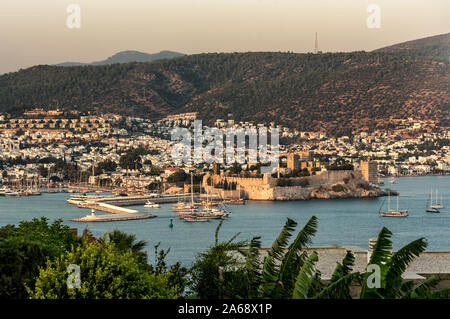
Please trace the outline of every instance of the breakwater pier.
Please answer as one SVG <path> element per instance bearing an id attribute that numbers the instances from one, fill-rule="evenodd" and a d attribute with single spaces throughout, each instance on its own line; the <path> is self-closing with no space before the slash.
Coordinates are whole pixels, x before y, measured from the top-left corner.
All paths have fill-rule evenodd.
<path id="1" fill-rule="evenodd" d="M 71 221 L 80 222 L 98 222 L 119 221 L 132 220 L 143 219 L 154 218 L 157 216 L 152 214 L 136 213 L 131 213 L 129 214 L 124 214 L 116 215 L 112 214 L 110 215 L 97 215 L 93 214 L 80 218 L 70 219 Z"/>
<path id="2" fill-rule="evenodd" d="M 205 199 L 207 195 L 201 194 L 184 194 L 182 195 L 164 195 L 156 197 L 154 195 L 134 196 L 95 196 L 74 196 L 67 200 L 68 203 L 77 206 L 78 208 L 91 209 L 91 214 L 81 218 L 70 219 L 71 221 L 82 222 L 95 222 L 118 221 L 153 218 L 157 215 L 146 213 L 142 213 L 137 210 L 124 208 L 126 206 L 143 205 L 149 201 L 156 203 L 172 203 L 180 201 L 187 201 L 193 199 L 196 201 Z M 95 215 L 95 211 L 100 211 L 110 213 L 107 215 Z M 220 197 L 208 195 L 210 200 L 216 200 Z"/>
<path id="3" fill-rule="evenodd" d="M 148 201 L 156 203 L 175 203 L 179 201 L 190 201 L 193 196 L 194 201 L 200 201 L 206 199 L 208 195 L 202 194 L 194 194 L 192 197 L 190 194 L 184 194 L 182 195 L 163 195 L 156 197 L 151 195 L 135 196 L 130 196 L 98 197 L 95 201 L 99 203 L 106 203 L 117 206 L 125 206 L 144 205 Z M 218 200 L 220 199 L 218 195 L 209 195 L 209 200 Z"/>

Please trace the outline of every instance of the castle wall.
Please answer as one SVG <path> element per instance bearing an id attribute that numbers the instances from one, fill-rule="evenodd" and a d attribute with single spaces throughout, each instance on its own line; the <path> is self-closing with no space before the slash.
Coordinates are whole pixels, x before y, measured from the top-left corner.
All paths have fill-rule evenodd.
<path id="1" fill-rule="evenodd" d="M 309 176 L 290 178 L 295 186 L 276 186 L 277 179 L 267 174 L 262 178 L 247 178 L 223 176 L 218 176 L 218 181 L 227 180 L 228 183 L 237 183 L 237 190 L 233 191 L 218 189 L 214 189 L 206 183 L 207 176 L 204 177 L 203 186 L 210 194 L 211 192 L 218 193 L 223 198 L 243 198 L 253 200 L 292 200 L 307 199 L 313 189 L 321 185 L 333 185 L 342 181 L 347 177 L 354 182 L 363 179 L 361 171 L 357 170 L 338 170 L 334 171 L 328 171 L 320 172 L 316 175 Z M 303 179 L 309 180 L 309 184 L 305 187 L 299 186 L 299 182 Z"/>
<path id="2" fill-rule="evenodd" d="M 352 175 L 354 179 L 362 179 L 361 172 L 357 170 L 331 170 L 333 171 L 328 171 L 328 184 L 335 184 L 339 182 L 341 182 L 346 178 L 352 179 Z"/>
<path id="3" fill-rule="evenodd" d="M 226 179 L 228 183 L 232 183 L 233 182 L 237 184 L 237 185 L 241 185 L 241 187 L 260 186 L 264 184 L 263 179 L 264 178 L 249 178 L 231 177 L 227 177 L 223 178 L 219 178 L 219 180 L 224 180 Z"/>
<path id="4" fill-rule="evenodd" d="M 273 188 L 272 188 L 268 186 L 252 186 L 245 188 L 244 193 L 245 191 L 246 198 L 252 200 L 273 200 Z"/>
<path id="5" fill-rule="evenodd" d="M 303 179 L 308 179 L 309 183 L 308 187 L 313 187 L 325 184 L 328 182 L 328 173 L 329 172 L 326 171 L 322 172 L 317 172 L 317 174 L 303 177 L 293 177 L 289 179 L 293 180 L 294 185 L 298 183 Z"/>

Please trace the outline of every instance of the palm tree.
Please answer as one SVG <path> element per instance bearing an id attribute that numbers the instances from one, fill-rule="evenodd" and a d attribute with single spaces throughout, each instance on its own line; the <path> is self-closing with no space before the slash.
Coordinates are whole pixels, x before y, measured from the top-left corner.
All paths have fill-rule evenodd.
<path id="1" fill-rule="evenodd" d="M 317 253 L 313 252 L 309 255 L 303 250 L 310 242 L 317 229 L 317 219 L 314 215 L 299 233 L 284 255 L 287 244 L 292 232 L 297 224 L 292 220 L 288 219 L 280 234 L 273 244 L 263 262 L 262 270 L 258 272 L 258 263 L 260 242 L 253 239 L 248 248 L 245 266 L 251 284 L 259 284 L 257 298 L 285 298 L 304 299 L 308 298 L 329 299 L 351 299 L 350 287 L 353 282 L 359 282 L 362 287 L 360 298 L 448 298 L 450 294 L 450 289 L 432 292 L 440 281 L 439 276 L 432 276 L 419 284 L 415 284 L 411 281 L 403 281 L 402 275 L 411 261 L 425 250 L 427 244 L 424 238 L 420 238 L 408 244 L 395 253 L 391 254 L 392 244 L 390 238 L 392 234 L 387 228 L 383 228 L 379 235 L 368 265 L 375 264 L 380 267 L 381 283 L 381 288 L 369 288 L 367 283 L 371 272 L 361 273 L 351 271 L 354 265 L 355 257 L 351 251 L 347 251 L 342 263 L 338 263 L 327 285 L 323 285 L 320 272 L 315 267 L 318 257 Z"/>
<path id="2" fill-rule="evenodd" d="M 288 218 L 280 233 L 268 251 L 267 255 L 261 263 L 260 251 L 261 245 L 260 237 L 255 237 L 246 244 L 243 242 L 233 243 L 238 234 L 226 242 L 218 242 L 218 233 L 222 223 L 216 228 L 215 243 L 207 252 L 202 254 L 194 267 L 193 287 L 198 297 L 227 298 L 260 298 L 283 299 L 289 298 L 300 299 L 351 299 L 350 288 L 354 282 L 358 282 L 362 287 L 360 295 L 360 299 L 375 298 L 448 298 L 450 294 L 450 289 L 433 292 L 440 280 L 439 276 L 432 276 L 421 283 L 415 284 L 411 281 L 403 281 L 402 276 L 410 262 L 427 248 L 425 238 L 420 238 L 408 244 L 395 253 L 391 253 L 392 245 L 390 238 L 392 234 L 387 228 L 383 228 L 379 235 L 368 265 L 378 265 L 380 269 L 380 288 L 371 288 L 367 283 L 371 273 L 366 271 L 362 274 L 353 271 L 355 257 L 351 251 L 347 251 L 342 263 L 338 262 L 327 285 L 323 284 L 320 271 L 314 266 L 318 260 L 317 252 L 308 253 L 305 249 L 312 241 L 317 229 L 317 218 L 312 216 L 290 245 L 288 244 L 297 223 Z M 226 252 L 238 250 L 244 257 L 246 262 L 241 262 Z"/>
<path id="3" fill-rule="evenodd" d="M 262 268 L 260 294 L 262 297 L 273 298 L 286 298 L 292 294 L 297 279 L 296 276 L 299 272 L 307 260 L 307 253 L 301 250 L 311 243 L 311 240 L 317 230 L 317 217 L 313 216 L 306 224 L 289 247 L 285 254 L 282 253 L 286 248 L 293 231 L 297 225 L 296 222 L 288 218 L 282 230 L 265 257 Z"/>
<path id="4" fill-rule="evenodd" d="M 323 299 L 351 299 L 350 290 L 350 286 L 355 280 L 360 282 L 361 276 L 359 272 L 352 272 L 352 268 L 354 264 L 355 258 L 351 251 L 347 251 L 342 263 L 338 263 L 330 279 L 328 286 L 317 294 L 314 298 Z"/>
<path id="5" fill-rule="evenodd" d="M 114 243 L 115 246 L 119 251 L 124 252 L 131 251 L 136 258 L 140 261 L 145 264 L 147 263 L 147 253 L 145 249 L 147 245 L 147 242 L 143 240 L 137 241 L 136 239 L 136 235 L 132 234 L 128 234 L 117 229 L 113 231 L 108 233 L 109 240 Z"/>
<path id="6" fill-rule="evenodd" d="M 450 289 L 434 292 L 430 291 L 440 282 L 439 276 L 432 276 L 420 283 L 415 285 L 412 281 L 404 281 L 402 276 L 409 264 L 426 249 L 427 243 L 424 238 L 420 238 L 406 245 L 396 252 L 392 254 L 392 243 L 391 239 L 392 234 L 387 228 L 383 227 L 379 234 L 368 265 L 378 265 L 380 272 L 380 288 L 371 288 L 368 284 L 368 279 L 371 273 L 367 271 L 364 275 L 360 297 L 361 299 L 374 298 L 386 298 L 390 299 L 399 298 L 448 298 L 450 295 Z"/>
<path id="7" fill-rule="evenodd" d="M 253 291 L 258 291 L 258 298 L 273 298 L 277 299 L 286 298 L 304 299 L 309 298 L 350 298 L 349 286 L 360 274 L 351 272 L 354 259 L 353 254 L 348 250 L 342 264 L 338 263 L 328 285 L 324 287 L 321 282 L 321 274 L 315 267 L 318 257 L 317 253 L 313 252 L 309 255 L 304 249 L 310 244 L 317 230 L 317 217 L 312 216 L 283 255 L 289 241 L 289 239 L 298 223 L 288 218 L 282 230 L 265 257 L 261 271 L 257 271 L 259 255 L 257 246 L 260 242 L 253 239 L 249 246 L 246 257 L 246 265 L 248 277 L 251 281 L 250 287 L 255 284 L 260 284 L 257 289 L 253 288 Z"/>
<path id="8" fill-rule="evenodd" d="M 219 241 L 218 233 L 223 223 L 222 219 L 216 229 L 214 245 L 209 248 L 206 252 L 199 254 L 195 263 L 191 269 L 191 290 L 196 297 L 203 299 L 243 298 L 247 297 L 249 289 L 246 280 L 247 276 L 244 275 L 242 267 L 239 267 L 234 256 L 228 252 L 235 251 L 247 245 L 247 241 L 234 242 L 239 233 L 235 234 L 232 238 L 224 242 Z"/>

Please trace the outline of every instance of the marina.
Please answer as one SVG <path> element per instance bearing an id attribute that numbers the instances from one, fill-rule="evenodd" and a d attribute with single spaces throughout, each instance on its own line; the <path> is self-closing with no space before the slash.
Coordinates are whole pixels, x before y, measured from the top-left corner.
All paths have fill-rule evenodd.
<path id="1" fill-rule="evenodd" d="M 380 216 L 379 210 L 384 198 L 292 201 L 247 201 L 245 205 L 233 205 L 223 204 L 224 208 L 231 212 L 231 217 L 224 220 L 219 236 L 219 240 L 228 240 L 238 232 L 240 241 L 261 235 L 262 246 L 270 246 L 288 217 L 293 219 L 302 225 L 314 214 L 319 220 L 319 228 L 313 242 L 313 246 L 347 245 L 368 248 L 368 238 L 376 237 L 383 225 L 394 233 L 394 250 L 419 237 L 425 237 L 428 242 L 428 250 L 450 250 L 450 241 L 444 240 L 450 232 L 450 212 L 446 209 L 442 209 L 440 214 L 427 213 L 424 209 L 430 196 L 430 188 L 438 188 L 443 196 L 443 205 L 449 208 L 448 193 L 450 186 L 450 176 L 430 176 L 428 177 L 404 177 L 398 178 L 394 189 L 399 192 L 399 207 L 408 210 L 409 218 L 386 218 Z M 71 220 L 85 217 L 92 211 L 88 208 L 79 208 L 66 202 L 71 194 L 65 193 L 43 193 L 42 195 L 16 198 L 0 197 L 0 225 L 16 224 L 23 220 L 29 220 L 46 216 L 50 220 L 61 218 L 65 224 L 82 232 L 86 227 L 96 236 L 101 237 L 105 232 L 117 229 L 136 235 L 139 240 L 147 240 L 149 259 L 154 258 L 153 246 L 161 241 L 161 248 L 172 248 L 167 257 L 168 264 L 178 261 L 188 265 L 193 262 L 196 254 L 203 251 L 213 243 L 215 228 L 222 219 L 211 219 L 207 222 L 192 222 L 183 220 L 174 215 L 172 206 L 178 203 L 180 196 L 172 196 L 160 199 L 151 198 L 152 203 L 163 200 L 171 202 L 160 203 L 161 208 L 148 210 L 144 206 L 146 201 L 142 201 L 140 205 L 122 206 L 124 208 L 138 211 L 140 215 L 150 213 L 157 217 L 138 220 L 129 219 L 124 221 L 94 222 L 87 220 L 80 222 Z M 112 197 L 112 194 L 94 194 L 99 197 Z M 119 217 L 116 214 L 106 213 L 111 218 Z M 102 212 L 96 211 L 96 216 L 103 216 Z M 136 215 L 128 214 L 130 219 Z"/>
<path id="2" fill-rule="evenodd" d="M 74 218 L 70 221 L 83 222 L 95 222 L 100 221 L 104 222 L 111 221 L 121 221 L 152 218 L 157 216 L 145 213 L 143 214 L 137 210 L 125 208 L 121 206 L 144 205 L 144 208 L 161 208 L 159 202 L 164 203 L 169 203 L 180 200 L 180 196 L 166 195 L 156 196 L 152 195 L 142 196 L 125 196 L 103 195 L 75 195 L 67 199 L 68 204 L 74 205 L 79 208 L 91 209 L 91 214 L 81 218 Z M 182 213 L 200 203 L 193 202 L 194 198 L 201 200 L 203 195 L 191 193 L 187 198 L 191 198 L 192 204 L 185 203 L 180 206 L 175 205 L 175 211 Z M 186 217 L 193 221 L 206 218 L 204 214 L 196 216 L 192 214 Z M 107 215 L 97 216 L 94 211 L 108 212 L 117 216 L 109 216 Z M 220 213 L 219 218 L 225 214 Z M 217 209 L 210 213 L 216 213 Z M 213 218 L 213 215 L 207 218 Z M 206 202 L 203 199 L 202 203 Z M 178 215 L 182 218 L 183 215 Z M 195 214 L 201 214 L 197 212 Z"/>

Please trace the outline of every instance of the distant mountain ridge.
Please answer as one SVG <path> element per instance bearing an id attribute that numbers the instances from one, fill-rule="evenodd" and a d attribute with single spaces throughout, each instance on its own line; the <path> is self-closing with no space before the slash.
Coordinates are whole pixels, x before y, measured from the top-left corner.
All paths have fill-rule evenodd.
<path id="1" fill-rule="evenodd" d="M 165 50 L 157 53 L 151 54 L 146 53 L 138 51 L 129 50 L 125 51 L 121 51 L 106 59 L 101 61 L 97 61 L 89 63 L 73 62 L 67 62 L 56 64 L 56 66 L 61 66 L 68 67 L 72 66 L 95 65 L 105 65 L 117 63 L 143 62 L 151 62 L 163 59 L 169 59 L 184 56 L 184 54 L 177 52 Z"/>
<path id="2" fill-rule="evenodd" d="M 437 57 L 447 59 L 449 59 L 450 55 L 450 33 L 445 33 L 447 34 L 443 34 L 405 42 L 381 48 L 373 51 L 374 52 L 391 52 L 402 53 L 419 56 Z"/>
<path id="3" fill-rule="evenodd" d="M 417 43 L 409 42 L 407 47 L 416 51 L 388 49 L 384 51 L 307 54 L 275 52 L 219 53 L 198 54 L 148 63 L 137 62 L 78 67 L 62 67 L 42 65 L 0 76 L 0 111 L 20 115 L 24 110 L 36 107 L 51 108 L 56 105 L 67 110 L 93 111 L 101 114 L 109 112 L 125 115 L 158 119 L 167 115 L 195 111 L 206 124 L 212 124 L 218 118 L 226 119 L 230 112 L 235 121 L 273 122 L 303 131 L 324 131 L 331 135 L 347 135 L 356 130 L 369 131 L 378 128 L 394 129 L 393 118 L 409 118 L 433 120 L 444 126 L 450 126 L 450 95 L 448 90 L 450 81 L 450 60 L 422 54 L 440 52 L 439 46 L 432 45 L 433 50 L 420 50 L 419 42 L 428 47 L 429 40 L 419 39 Z"/>

